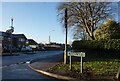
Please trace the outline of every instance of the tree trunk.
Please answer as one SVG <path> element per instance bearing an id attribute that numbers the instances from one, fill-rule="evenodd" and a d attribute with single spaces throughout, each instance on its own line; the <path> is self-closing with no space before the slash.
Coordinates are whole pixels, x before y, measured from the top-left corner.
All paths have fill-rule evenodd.
<path id="1" fill-rule="evenodd" d="M 91 37 L 90 35 L 91 39 L 91 40 L 95 40 L 95 38 L 93 34 Z"/>
<path id="2" fill-rule="evenodd" d="M 92 33 L 88 30 L 87 29 L 85 26 L 84 30 L 87 36 L 87 40 L 95 40 L 94 33 L 92 31 Z"/>
<path id="3" fill-rule="evenodd" d="M 94 34 L 93 33 L 91 37 L 90 34 L 87 34 L 88 40 L 95 40 Z"/>

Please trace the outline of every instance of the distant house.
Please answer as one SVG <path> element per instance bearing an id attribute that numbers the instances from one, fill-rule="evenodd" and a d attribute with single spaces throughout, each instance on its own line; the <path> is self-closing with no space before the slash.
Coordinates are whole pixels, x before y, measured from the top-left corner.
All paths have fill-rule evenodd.
<path id="1" fill-rule="evenodd" d="M 23 34 L 14 34 L 13 37 L 13 45 L 18 48 L 21 48 L 26 46 L 27 39 L 25 35 Z"/>
<path id="2" fill-rule="evenodd" d="M 32 49 L 39 49 L 38 43 L 32 39 L 28 39 L 27 42 L 28 40 L 28 44 L 31 48 L 32 46 Z"/>
<path id="3" fill-rule="evenodd" d="M 54 42 L 49 43 L 51 44 L 45 44 L 45 49 L 48 50 L 63 50 L 64 48 L 62 44 Z"/>
<path id="4" fill-rule="evenodd" d="M 65 48 L 65 44 L 58 43 L 54 42 L 52 42 L 48 44 L 44 44 L 46 45 L 44 46 L 46 50 L 64 50 Z M 67 50 L 70 50 L 71 48 L 71 47 L 68 43 L 67 45 Z"/>
<path id="5" fill-rule="evenodd" d="M 12 34 L 5 32 L 0 31 L 0 48 L 1 46 L 0 50 L 1 48 L 0 52 L 2 52 L 4 50 L 5 52 L 5 50 L 9 51 L 10 49 L 15 50 L 18 48 L 20 49 L 24 46 L 26 46 L 26 43 L 27 39 L 25 35 L 23 34 Z"/>
<path id="6" fill-rule="evenodd" d="M 2 49 L 10 49 L 10 47 L 13 47 L 12 43 L 12 39 L 13 35 L 10 34 L 5 32 L 0 31 L 0 44 L 2 45 Z"/>

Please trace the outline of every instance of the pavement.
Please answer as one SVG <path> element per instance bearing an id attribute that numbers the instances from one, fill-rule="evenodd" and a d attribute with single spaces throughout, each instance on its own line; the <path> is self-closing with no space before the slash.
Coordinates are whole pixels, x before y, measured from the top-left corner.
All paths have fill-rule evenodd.
<path id="1" fill-rule="evenodd" d="M 37 72 L 48 76 L 51 77 L 58 79 L 64 80 L 67 81 L 65 80 L 69 81 L 67 80 L 72 81 L 76 81 L 76 79 L 74 78 L 69 77 L 56 74 L 50 73 L 46 71 L 47 69 L 54 66 L 60 62 L 48 62 L 42 61 L 44 62 L 40 61 L 42 62 L 35 62 L 31 64 L 28 65 L 31 69 Z"/>
<path id="2" fill-rule="evenodd" d="M 24 54 L 30 54 L 31 53 L 32 54 L 36 52 L 13 52 L 12 55 Z M 1 55 L 10 55 L 10 53 L 1 53 Z"/>
<path id="3" fill-rule="evenodd" d="M 64 76 L 60 75 L 47 72 L 47 68 L 48 70 L 51 66 L 52 67 L 61 62 L 63 62 L 63 54 L 59 54 L 61 55 L 55 55 L 54 57 L 48 58 L 44 60 L 36 61 L 38 62 L 33 62 L 28 65 L 31 69 L 37 72 L 48 76 L 51 77 L 62 80 L 63 81 L 69 81 L 67 80 L 72 81 L 78 81 L 74 78 L 68 77 L 69 76 Z"/>

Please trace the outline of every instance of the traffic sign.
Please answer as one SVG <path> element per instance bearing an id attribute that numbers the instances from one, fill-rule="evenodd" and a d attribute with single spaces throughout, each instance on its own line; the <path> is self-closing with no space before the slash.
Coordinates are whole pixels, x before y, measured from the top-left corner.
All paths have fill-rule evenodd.
<path id="1" fill-rule="evenodd" d="M 82 57 L 85 57 L 85 53 L 83 52 L 68 52 L 68 56 L 70 57 L 69 61 L 70 59 L 70 70 L 72 70 L 72 57 L 71 59 L 72 56 L 81 57 L 81 69 L 80 67 L 81 71 L 81 74 L 83 69 L 83 64 Z"/>
<path id="2" fill-rule="evenodd" d="M 83 52 L 68 52 L 68 56 L 74 56 L 81 57 L 85 57 L 85 53 Z"/>

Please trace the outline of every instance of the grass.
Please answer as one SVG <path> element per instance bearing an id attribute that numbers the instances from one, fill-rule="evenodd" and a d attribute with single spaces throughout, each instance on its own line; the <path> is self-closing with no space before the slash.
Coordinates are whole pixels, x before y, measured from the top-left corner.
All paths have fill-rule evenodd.
<path id="1" fill-rule="evenodd" d="M 91 77 L 92 76 L 102 76 L 100 77 L 105 76 L 103 77 L 107 76 L 105 77 L 110 76 L 115 77 L 117 73 L 118 69 L 120 66 L 120 60 L 111 60 L 107 61 L 89 61 L 83 62 L 83 74 L 80 73 L 80 62 L 74 62 L 72 65 L 72 71 L 70 71 L 69 66 L 69 64 L 65 64 L 61 63 L 54 66 L 48 69 L 49 72 L 57 73 L 58 74 L 65 75 L 76 78 L 81 78 L 81 76 L 83 77 L 87 76 L 87 78 Z"/>
<path id="2" fill-rule="evenodd" d="M 120 66 L 120 61 L 119 60 L 115 60 L 113 61 L 99 61 L 85 62 L 83 63 L 84 69 L 88 68 L 92 70 L 95 74 L 95 75 L 108 76 L 116 76 L 118 69 Z M 79 64 L 80 63 L 76 63 L 75 66 Z"/>

